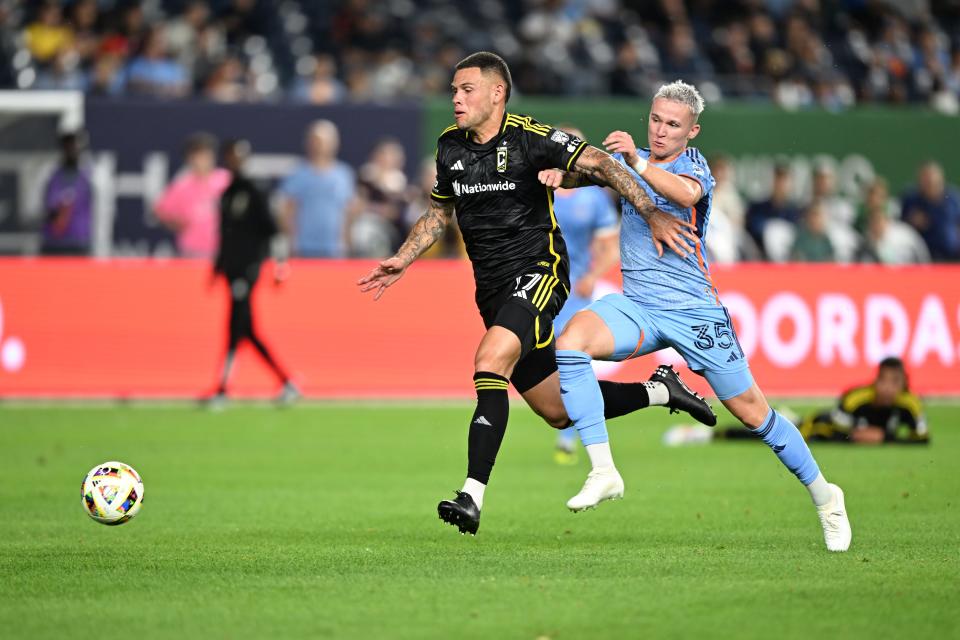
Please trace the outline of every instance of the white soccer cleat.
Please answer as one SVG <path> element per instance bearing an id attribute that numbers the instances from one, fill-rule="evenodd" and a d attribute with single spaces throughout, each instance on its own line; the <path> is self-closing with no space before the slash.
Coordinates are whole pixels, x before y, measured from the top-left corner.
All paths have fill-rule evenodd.
<path id="1" fill-rule="evenodd" d="M 852 537 L 852 532 L 845 506 L 844 494 L 840 487 L 834 484 L 829 484 L 834 493 L 834 499 L 826 505 L 817 508 L 819 518 L 823 529 L 825 542 L 828 550 L 834 552 L 842 552 L 848 550 Z"/>
<path id="2" fill-rule="evenodd" d="M 624 484 L 622 478 L 614 466 L 593 469 L 589 474 L 582 488 L 579 493 L 567 501 L 566 505 L 570 510 L 575 512 L 595 507 L 602 501 L 622 498 L 624 493 Z"/>

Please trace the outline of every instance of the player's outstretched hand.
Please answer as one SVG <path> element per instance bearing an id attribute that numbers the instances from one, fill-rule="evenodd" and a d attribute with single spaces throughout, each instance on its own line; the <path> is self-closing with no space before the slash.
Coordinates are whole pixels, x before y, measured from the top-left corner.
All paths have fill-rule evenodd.
<path id="1" fill-rule="evenodd" d="M 695 245 L 699 240 L 695 234 L 697 226 L 681 220 L 660 210 L 654 210 L 646 220 L 651 230 L 652 238 L 659 257 L 663 256 L 664 244 L 683 259 L 692 251 L 687 243 L 689 241 Z"/>
<path id="2" fill-rule="evenodd" d="M 359 279 L 358 284 L 361 288 L 361 292 L 367 292 L 376 289 L 374 296 L 374 301 L 379 300 L 387 288 L 400 279 L 408 266 L 401 258 L 394 256 L 383 261 L 367 275 Z"/>
<path id="3" fill-rule="evenodd" d="M 636 145 L 632 137 L 629 133 L 617 130 L 611 133 L 604 139 L 603 144 L 607 152 L 612 153 L 621 153 L 628 164 L 633 165 L 638 157 Z"/>
<path id="4" fill-rule="evenodd" d="M 553 189 L 561 188 L 564 176 L 564 172 L 557 169 L 546 169 L 548 170 L 543 170 L 538 173 L 538 180 L 546 186 Z"/>

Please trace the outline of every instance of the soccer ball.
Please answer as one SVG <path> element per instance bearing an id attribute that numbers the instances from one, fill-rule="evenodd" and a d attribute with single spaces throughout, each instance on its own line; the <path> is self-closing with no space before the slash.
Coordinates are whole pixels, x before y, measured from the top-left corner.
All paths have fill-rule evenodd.
<path id="1" fill-rule="evenodd" d="M 96 466 L 87 473 L 83 481 L 81 495 L 83 508 L 91 518 L 100 523 L 107 525 L 120 525 L 133 518 L 139 511 L 142 505 L 144 493 L 144 485 L 138 473 L 127 464 L 116 461 L 108 461 Z"/>

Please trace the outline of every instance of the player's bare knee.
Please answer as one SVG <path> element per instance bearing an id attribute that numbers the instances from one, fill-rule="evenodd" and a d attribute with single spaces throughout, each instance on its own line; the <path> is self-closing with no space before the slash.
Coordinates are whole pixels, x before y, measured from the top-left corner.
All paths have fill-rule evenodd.
<path id="1" fill-rule="evenodd" d="M 575 316 L 557 339 L 557 349 L 564 350 L 586 351 L 589 347 L 590 333 L 584 330 L 580 323 L 577 323 L 578 314 Z"/>
<path id="2" fill-rule="evenodd" d="M 508 378 L 516 363 L 517 358 L 513 350 L 502 346 L 486 344 L 481 346 L 475 357 L 475 371 L 494 373 Z"/>

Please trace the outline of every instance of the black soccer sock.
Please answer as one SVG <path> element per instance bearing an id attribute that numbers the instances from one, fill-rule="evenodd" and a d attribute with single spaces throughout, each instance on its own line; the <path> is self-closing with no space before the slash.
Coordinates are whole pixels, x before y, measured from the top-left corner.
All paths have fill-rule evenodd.
<path id="1" fill-rule="evenodd" d="M 622 383 L 601 380 L 599 382 L 604 404 L 604 419 L 610 419 L 625 415 L 642 408 L 649 407 L 649 395 L 644 382 Z"/>
<path id="2" fill-rule="evenodd" d="M 468 477 L 486 485 L 488 481 L 504 436 L 509 414 L 508 389 L 508 380 L 500 375 L 484 372 L 477 372 L 474 376 L 474 382 L 477 393 L 477 407 L 470 424 L 468 440 Z"/>
<path id="3" fill-rule="evenodd" d="M 235 357 L 235 347 L 231 344 L 226 354 L 223 365 L 220 382 L 217 392 L 219 394 L 225 394 L 227 384 L 233 365 Z"/>
<path id="4" fill-rule="evenodd" d="M 288 383 L 289 377 L 285 370 L 277 363 L 268 349 L 259 339 L 255 332 L 251 331 L 249 338 L 251 343 L 282 383 Z"/>

